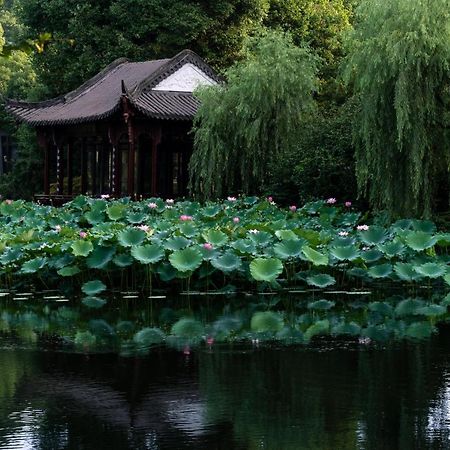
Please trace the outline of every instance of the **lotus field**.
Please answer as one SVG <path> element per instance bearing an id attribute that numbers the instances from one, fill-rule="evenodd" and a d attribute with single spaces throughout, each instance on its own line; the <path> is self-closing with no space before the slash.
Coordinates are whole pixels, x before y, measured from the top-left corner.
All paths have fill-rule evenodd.
<path id="1" fill-rule="evenodd" d="M 59 208 L 18 201 L 3 201 L 0 206 L 0 274 L 3 288 L 81 288 L 86 295 L 93 295 L 107 288 L 163 289 L 204 291 L 219 290 L 277 290 L 295 287 L 323 288 L 403 285 L 418 286 L 445 285 L 450 282 L 449 257 L 450 234 L 437 231 L 436 226 L 430 221 L 400 220 L 388 227 L 366 224 L 348 202 L 340 206 L 332 199 L 307 204 L 302 207 L 279 208 L 271 199 L 245 198 L 229 198 L 221 202 L 201 204 L 196 202 L 155 199 L 143 201 L 96 199 L 81 196 Z"/>

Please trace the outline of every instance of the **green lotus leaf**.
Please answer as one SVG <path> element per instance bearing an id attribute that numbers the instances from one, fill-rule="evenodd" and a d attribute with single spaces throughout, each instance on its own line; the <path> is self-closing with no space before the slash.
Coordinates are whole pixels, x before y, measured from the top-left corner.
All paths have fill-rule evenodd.
<path id="1" fill-rule="evenodd" d="M 232 247 L 238 251 L 243 254 L 251 254 L 255 252 L 256 251 L 256 247 L 254 243 L 251 240 L 247 239 L 239 239 L 232 243 Z"/>
<path id="2" fill-rule="evenodd" d="M 161 329 L 153 327 L 154 328 L 146 327 L 137 332 L 133 337 L 133 341 L 139 348 L 144 349 L 148 348 L 153 345 L 157 345 L 163 343 L 165 339 L 165 335 Z"/>
<path id="3" fill-rule="evenodd" d="M 304 337 L 302 332 L 301 331 L 289 326 L 284 326 L 283 329 L 276 333 L 275 337 L 278 341 L 282 341 L 283 343 L 298 344 L 303 343 L 304 341 Z"/>
<path id="4" fill-rule="evenodd" d="M 413 264 L 409 263 L 396 263 L 394 267 L 395 272 L 400 279 L 404 281 L 414 281 L 419 279 L 422 277 L 415 271 L 415 267 Z"/>
<path id="5" fill-rule="evenodd" d="M 242 328 L 242 320 L 236 317 L 224 316 L 216 320 L 212 326 L 213 334 L 217 340 L 222 341 L 229 337 L 229 335 L 238 331 Z"/>
<path id="6" fill-rule="evenodd" d="M 305 331 L 304 336 L 305 340 L 309 341 L 311 339 L 315 336 L 319 335 L 326 334 L 329 332 L 330 328 L 330 324 L 328 320 L 320 320 L 308 327 L 309 328 Z"/>
<path id="7" fill-rule="evenodd" d="M 350 245 L 346 246 L 334 247 L 330 249 L 330 252 L 336 259 L 341 260 L 347 260 L 352 261 L 356 259 L 360 256 L 358 248 L 354 246 Z"/>
<path id="8" fill-rule="evenodd" d="M 433 236 L 428 233 L 421 231 L 409 231 L 405 236 L 405 240 L 407 245 L 414 250 L 418 251 L 422 251 L 427 249 L 435 245 L 437 241 L 437 236 Z"/>
<path id="9" fill-rule="evenodd" d="M 268 245 L 271 241 L 273 236 L 269 233 L 264 231 L 260 231 L 257 233 L 252 233 L 249 235 L 249 239 L 256 245 L 260 246 L 264 246 Z"/>
<path id="10" fill-rule="evenodd" d="M 397 220 L 392 226 L 391 228 L 397 231 L 398 230 L 404 231 L 409 230 L 413 227 L 413 220 L 409 219 L 400 219 L 402 220 Z"/>
<path id="11" fill-rule="evenodd" d="M 75 241 L 71 246 L 72 252 L 75 256 L 81 256 L 85 257 L 89 255 L 92 251 L 93 249 L 93 245 L 91 241 L 85 240 L 80 239 L 80 240 Z"/>
<path id="12" fill-rule="evenodd" d="M 417 311 L 424 306 L 424 302 L 422 300 L 414 299 L 407 299 L 400 301 L 397 305 L 395 309 L 395 314 L 398 316 L 406 316 L 413 315 L 417 314 Z"/>
<path id="13" fill-rule="evenodd" d="M 91 210 L 85 214 L 85 218 L 88 222 L 89 224 L 94 225 L 101 223 L 105 221 L 105 216 L 103 212 L 95 210 Z"/>
<path id="14" fill-rule="evenodd" d="M 159 264 L 156 271 L 159 275 L 162 281 L 164 282 L 168 282 L 176 278 L 177 277 L 178 271 L 170 264 L 166 262 Z"/>
<path id="15" fill-rule="evenodd" d="M 173 253 L 169 256 L 169 260 L 172 266 L 181 272 L 193 271 L 198 268 L 201 264 L 203 259 L 201 252 L 195 248 L 189 247 L 189 248 L 178 250 Z"/>
<path id="16" fill-rule="evenodd" d="M 365 244 L 370 245 L 380 244 L 386 240 L 388 236 L 387 230 L 385 228 L 377 226 L 370 226 L 368 230 L 359 232 L 359 234 L 361 239 Z"/>
<path id="17" fill-rule="evenodd" d="M 432 305 L 425 306 L 421 308 L 417 309 L 416 314 L 419 315 L 424 315 L 428 317 L 434 317 L 446 314 L 447 310 L 447 308 L 443 306 L 435 304 L 430 304 Z"/>
<path id="18" fill-rule="evenodd" d="M 89 331 L 77 331 L 77 332 L 74 339 L 74 344 L 78 347 L 88 348 L 94 346 L 96 343 L 97 337 Z"/>
<path id="19" fill-rule="evenodd" d="M 102 282 L 99 280 L 93 280 L 83 284 L 81 290 L 88 296 L 92 296 L 98 294 L 102 292 L 106 289 L 106 285 Z"/>
<path id="20" fill-rule="evenodd" d="M 199 338 L 203 336 L 204 330 L 202 323 L 192 318 L 182 318 L 172 325 L 171 334 L 178 337 L 192 339 Z"/>
<path id="21" fill-rule="evenodd" d="M 1 263 L 5 265 L 15 262 L 22 258 L 23 254 L 21 250 L 18 248 L 11 248 L 6 250 L 0 258 Z"/>
<path id="22" fill-rule="evenodd" d="M 104 339 L 110 339 L 114 337 L 115 337 L 116 333 L 114 329 L 109 323 L 102 319 L 93 319 L 89 321 L 89 327 L 91 332 L 92 332 L 96 335 Z"/>
<path id="23" fill-rule="evenodd" d="M 127 221 L 132 224 L 140 224 L 144 222 L 146 220 L 147 216 L 142 212 L 131 212 L 127 214 Z"/>
<path id="24" fill-rule="evenodd" d="M 263 281 L 270 282 L 275 281 L 278 276 L 282 273 L 283 269 L 283 264 L 279 259 L 275 258 L 255 258 L 250 264 L 250 272 L 253 278 L 258 281 Z"/>
<path id="25" fill-rule="evenodd" d="M 226 273 L 231 272 L 237 270 L 241 267 L 242 263 L 241 258 L 240 258 L 232 252 L 228 252 L 223 255 L 218 257 L 211 260 L 211 265 L 217 269 L 222 271 Z"/>
<path id="26" fill-rule="evenodd" d="M 446 266 L 437 263 L 433 263 L 429 262 L 431 263 L 426 263 L 419 266 L 414 267 L 416 272 L 423 276 L 430 278 L 436 278 L 440 277 L 446 273 Z"/>
<path id="27" fill-rule="evenodd" d="M 276 236 L 281 240 L 297 240 L 298 238 L 298 236 L 291 230 L 277 230 L 275 233 Z"/>
<path id="28" fill-rule="evenodd" d="M 309 277 L 308 276 L 306 280 L 308 284 L 314 286 L 322 288 L 324 288 L 335 284 L 336 282 L 335 278 L 327 274 L 318 274 Z"/>
<path id="29" fill-rule="evenodd" d="M 391 333 L 388 329 L 384 324 L 380 325 L 369 325 L 368 327 L 361 330 L 361 335 L 370 338 L 370 339 L 375 341 L 384 342 L 388 340 L 391 334 Z"/>
<path id="30" fill-rule="evenodd" d="M 67 277 L 76 275 L 76 274 L 80 273 L 80 270 L 78 266 L 67 266 L 58 270 L 57 273 L 61 276 Z"/>
<path id="31" fill-rule="evenodd" d="M 278 332 L 282 330 L 284 326 L 284 321 L 280 314 L 270 311 L 263 312 L 258 312 L 254 313 L 252 317 L 250 326 L 252 331 L 257 333 L 264 332 Z"/>
<path id="32" fill-rule="evenodd" d="M 130 247 L 140 245 L 144 240 L 147 234 L 142 230 L 135 228 L 131 228 L 121 232 L 118 236 L 118 239 L 121 245 L 125 247 Z"/>
<path id="33" fill-rule="evenodd" d="M 305 242 L 303 239 L 285 239 L 280 242 L 274 245 L 274 251 L 277 256 L 282 259 L 294 258 L 300 255 Z"/>
<path id="34" fill-rule="evenodd" d="M 385 255 L 389 258 L 391 258 L 402 255 L 405 249 L 405 246 L 399 241 L 392 241 L 378 246 L 378 249 Z"/>
<path id="35" fill-rule="evenodd" d="M 82 304 L 90 308 L 97 309 L 101 308 L 103 306 L 107 303 L 107 301 L 98 297 L 92 296 L 87 296 L 89 297 L 85 297 L 82 301 Z"/>
<path id="36" fill-rule="evenodd" d="M 361 252 L 361 257 L 362 257 L 364 261 L 370 263 L 378 261 L 379 259 L 383 257 L 383 253 L 377 249 L 373 248 L 368 250 Z"/>
<path id="37" fill-rule="evenodd" d="M 389 276 L 392 272 L 392 265 L 387 263 L 385 264 L 381 264 L 373 266 L 368 269 L 368 274 L 373 278 L 385 278 Z"/>
<path id="38" fill-rule="evenodd" d="M 86 259 L 86 264 L 89 268 L 94 269 L 104 269 L 112 259 L 115 253 L 115 247 L 107 247 L 97 246 L 93 251 L 90 256 Z"/>
<path id="39" fill-rule="evenodd" d="M 108 207 L 107 206 L 106 212 L 109 219 L 113 221 L 117 221 L 124 218 L 122 217 L 124 217 L 127 206 L 123 204 L 116 203 Z"/>
<path id="40" fill-rule="evenodd" d="M 371 302 L 369 305 L 369 310 L 375 312 L 376 312 L 384 316 L 392 316 L 394 309 L 389 303 L 376 301 L 378 302 Z"/>
<path id="41" fill-rule="evenodd" d="M 430 337 L 435 330 L 431 324 L 427 322 L 414 322 L 408 326 L 408 327 L 405 331 L 404 336 L 413 339 L 426 339 Z"/>
<path id="42" fill-rule="evenodd" d="M 39 257 L 27 261 L 23 264 L 21 269 L 21 273 L 28 274 L 36 273 L 46 265 L 47 259 L 45 258 Z"/>
<path id="43" fill-rule="evenodd" d="M 124 254 L 119 254 L 114 257 L 113 262 L 115 265 L 122 268 L 130 266 L 134 261 L 134 259 L 130 256 L 132 255 Z"/>
<path id="44" fill-rule="evenodd" d="M 450 306 L 450 293 L 446 295 L 441 302 L 441 305 L 446 306 L 444 307 Z"/>
<path id="45" fill-rule="evenodd" d="M 228 240 L 228 236 L 224 233 L 222 231 L 216 230 L 209 230 L 208 232 L 203 234 L 203 238 L 204 238 L 206 242 L 210 243 L 215 247 L 220 247 L 224 245 Z"/>
<path id="46" fill-rule="evenodd" d="M 309 308 L 307 309 L 318 310 L 324 310 L 322 311 L 328 310 L 334 307 L 335 306 L 335 302 L 322 299 L 323 300 L 312 301 L 314 302 L 309 302 L 307 306 Z"/>
<path id="47" fill-rule="evenodd" d="M 179 250 L 188 246 L 191 242 L 188 238 L 187 240 L 184 236 L 176 236 L 167 240 L 164 244 L 164 248 L 167 249 L 175 251 L 175 250 Z"/>
<path id="48" fill-rule="evenodd" d="M 450 284 L 450 273 L 448 273 L 443 277 L 445 281 L 449 286 Z"/>
<path id="49" fill-rule="evenodd" d="M 217 205 L 211 205 L 213 206 L 208 206 L 202 209 L 201 211 L 203 216 L 207 217 L 208 218 L 213 218 L 217 216 L 221 210 L 221 208 Z"/>
<path id="50" fill-rule="evenodd" d="M 353 322 L 348 323 L 346 322 L 342 322 L 332 327 L 331 332 L 331 334 L 336 335 L 344 335 L 357 336 L 361 333 L 361 328 L 357 323 Z"/>
<path id="51" fill-rule="evenodd" d="M 165 252 L 163 248 L 158 245 L 154 244 L 139 246 L 135 246 L 131 249 L 131 253 L 133 257 L 143 264 L 153 264 L 158 262 L 165 257 Z"/>
<path id="52" fill-rule="evenodd" d="M 416 219 L 412 220 L 412 225 L 415 231 L 419 231 L 427 233 L 432 233 L 436 232 L 436 226 L 432 221 L 426 220 L 421 220 Z"/>
<path id="53" fill-rule="evenodd" d="M 328 255 L 324 254 L 321 253 L 307 246 L 304 246 L 302 250 L 307 259 L 317 266 L 326 265 L 328 265 Z"/>
<path id="54" fill-rule="evenodd" d="M 193 224 L 189 222 L 185 222 L 180 225 L 180 232 L 184 235 L 189 238 L 191 238 L 197 235 L 198 234 L 198 230 L 197 229 Z"/>

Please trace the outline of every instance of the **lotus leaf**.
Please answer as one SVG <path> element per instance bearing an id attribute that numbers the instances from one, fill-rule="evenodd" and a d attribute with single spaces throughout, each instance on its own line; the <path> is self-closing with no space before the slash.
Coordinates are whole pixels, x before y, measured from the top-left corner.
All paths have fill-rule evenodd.
<path id="1" fill-rule="evenodd" d="M 133 257 L 143 264 L 153 264 L 159 262 L 165 255 L 164 249 L 158 245 L 154 244 L 139 246 L 135 246 L 131 249 L 131 253 Z"/>
<path id="2" fill-rule="evenodd" d="M 85 217 L 89 224 L 94 225 L 101 223 L 105 221 L 105 216 L 103 212 L 95 210 L 91 210 L 85 214 Z"/>
<path id="3" fill-rule="evenodd" d="M 411 231 L 406 234 L 405 237 L 406 244 L 411 248 L 416 251 L 422 251 L 427 249 L 435 245 L 437 241 L 437 236 L 433 236 L 428 233 L 421 231 Z"/>
<path id="4" fill-rule="evenodd" d="M 223 255 L 219 257 L 212 259 L 211 262 L 212 266 L 219 270 L 226 273 L 234 271 L 240 268 L 242 263 L 239 257 L 233 253 L 228 252 Z"/>
<path id="5" fill-rule="evenodd" d="M 277 230 L 275 233 L 276 236 L 281 240 L 295 240 L 299 237 L 291 230 Z"/>
<path id="6" fill-rule="evenodd" d="M 294 258 L 300 255 L 305 242 L 303 239 L 286 239 L 274 245 L 274 249 L 275 255 L 282 259 Z"/>
<path id="7" fill-rule="evenodd" d="M 78 266 L 67 266 L 58 270 L 57 273 L 62 276 L 66 277 L 73 276 L 81 272 Z"/>
<path id="8" fill-rule="evenodd" d="M 107 247 L 97 246 L 91 254 L 86 260 L 87 266 L 92 269 L 104 269 L 112 259 L 115 253 L 115 247 Z"/>
<path id="9" fill-rule="evenodd" d="M 252 331 L 257 333 L 270 332 L 279 332 L 284 326 L 284 322 L 282 317 L 278 313 L 270 311 L 263 312 L 258 312 L 254 313 L 252 317 L 250 326 Z"/>
<path id="10" fill-rule="evenodd" d="M 325 311 L 330 309 L 334 307 L 335 306 L 335 302 L 322 299 L 323 300 L 319 300 L 311 302 L 307 304 L 308 309 L 317 310 L 321 310 Z"/>
<path id="11" fill-rule="evenodd" d="M 163 343 L 165 339 L 165 336 L 162 330 L 158 328 L 152 328 L 148 327 L 144 328 L 136 333 L 133 338 L 133 342 L 141 349 L 146 349 L 153 345 L 155 345 Z"/>
<path id="12" fill-rule="evenodd" d="M 324 288 L 335 284 L 336 282 L 335 278 L 327 274 L 319 274 L 308 277 L 307 278 L 307 283 L 310 285 L 322 288 Z"/>
<path id="13" fill-rule="evenodd" d="M 405 332 L 405 336 L 414 339 L 425 339 L 429 337 L 435 330 L 433 326 L 429 323 L 425 322 L 414 322 L 408 326 Z"/>
<path id="14" fill-rule="evenodd" d="M 375 312 L 376 312 L 384 316 L 392 316 L 394 309 L 389 303 L 383 302 L 373 302 L 369 304 L 369 310 Z"/>
<path id="15" fill-rule="evenodd" d="M 89 255 L 92 251 L 93 250 L 93 246 L 92 242 L 85 240 L 80 240 L 82 239 L 75 241 L 71 246 L 72 250 L 72 253 L 76 256 L 80 256 L 85 257 Z"/>
<path id="16" fill-rule="evenodd" d="M 379 250 L 383 252 L 383 254 L 390 258 L 396 257 L 402 255 L 405 249 L 405 246 L 399 241 L 395 240 L 378 246 Z"/>
<path id="17" fill-rule="evenodd" d="M 277 277 L 281 274 L 283 270 L 283 266 L 280 260 L 276 258 L 255 258 L 250 264 L 250 272 L 253 278 L 258 281 L 262 281 L 271 282 L 275 281 Z"/>
<path id="18" fill-rule="evenodd" d="M 319 335 L 326 334 L 328 333 L 330 328 L 330 324 L 328 320 L 324 319 L 326 320 L 320 320 L 316 322 L 310 326 L 308 328 L 305 332 L 304 335 L 305 340 L 309 341 L 310 340 L 315 336 Z"/>
<path id="19" fill-rule="evenodd" d="M 177 277 L 178 272 L 171 264 L 167 263 L 163 263 L 158 265 L 158 267 L 156 271 L 160 277 L 162 281 L 167 282 L 171 281 Z"/>
<path id="20" fill-rule="evenodd" d="M 421 308 L 417 309 L 416 314 L 420 315 L 424 315 L 428 317 L 434 317 L 446 314 L 447 310 L 447 308 L 443 306 L 435 304 L 430 304 L 432 305 L 425 306 Z"/>
<path id="21" fill-rule="evenodd" d="M 140 245 L 144 240 L 147 234 L 142 230 L 136 228 L 132 228 L 123 231 L 118 235 L 118 239 L 121 245 L 125 247 L 128 247 Z"/>
<path id="22" fill-rule="evenodd" d="M 181 318 L 172 326 L 171 330 L 171 334 L 181 338 L 194 339 L 199 338 L 203 335 L 204 331 L 204 327 L 203 327 L 202 323 L 192 318 Z"/>
<path id="23" fill-rule="evenodd" d="M 383 342 L 389 339 L 391 333 L 385 325 L 369 325 L 368 327 L 361 330 L 361 335 L 367 337 L 372 340 L 377 341 Z"/>
<path id="24" fill-rule="evenodd" d="M 336 259 L 341 260 L 347 260 L 352 261 L 356 259 L 360 256 L 359 253 L 358 248 L 354 246 L 349 245 L 347 246 L 334 247 L 330 249 L 330 252 Z"/>
<path id="25" fill-rule="evenodd" d="M 387 264 L 381 264 L 373 266 L 368 269 L 368 274 L 373 278 L 385 278 L 389 276 L 392 272 L 392 266 L 393 265 L 385 263 Z"/>
<path id="26" fill-rule="evenodd" d="M 83 293 L 84 293 L 89 296 L 92 296 L 102 292 L 106 289 L 106 285 L 99 280 L 93 280 L 83 284 L 82 289 Z"/>
<path id="27" fill-rule="evenodd" d="M 132 255 L 124 254 L 119 254 L 114 257 L 113 262 L 115 265 L 122 268 L 130 266 L 134 261 L 134 259 L 130 256 Z"/>
<path id="28" fill-rule="evenodd" d="M 412 220 L 412 225 L 415 231 L 421 231 L 427 233 L 434 233 L 436 230 L 436 226 L 432 221 L 426 220 L 419 220 L 416 219 Z"/>
<path id="29" fill-rule="evenodd" d="M 85 297 L 82 301 L 82 304 L 90 308 L 97 309 L 98 309 L 105 305 L 107 302 L 106 300 L 93 296 L 87 296 L 89 297 Z"/>
<path id="30" fill-rule="evenodd" d="M 301 331 L 289 326 L 284 326 L 283 329 L 276 333 L 275 337 L 278 341 L 282 341 L 284 343 L 298 344 L 304 342 L 304 337 L 302 332 Z"/>
<path id="31" fill-rule="evenodd" d="M 169 260 L 172 266 L 181 272 L 192 271 L 196 269 L 201 265 L 203 258 L 201 252 L 195 248 L 190 247 L 185 249 L 176 251 L 169 256 Z"/>
<path id="32" fill-rule="evenodd" d="M 332 327 L 331 333 L 334 335 L 344 335 L 357 336 L 359 335 L 361 331 L 361 327 L 357 324 L 355 322 L 345 323 L 347 322 L 342 322 Z"/>
<path id="33" fill-rule="evenodd" d="M 414 281 L 419 279 L 422 277 L 415 271 L 415 267 L 413 264 L 409 263 L 396 263 L 394 267 L 395 272 L 400 279 L 404 281 Z"/>
<path id="34" fill-rule="evenodd" d="M 324 265 L 328 265 L 328 255 L 324 254 L 323 254 L 307 246 L 304 246 L 302 250 L 307 259 L 313 263 L 315 265 L 319 266 Z"/>
<path id="35" fill-rule="evenodd" d="M 197 229 L 192 223 L 186 222 L 180 225 L 180 232 L 185 236 L 189 238 L 192 238 L 198 234 L 198 230 Z"/>
<path id="36" fill-rule="evenodd" d="M 21 272 L 25 274 L 32 274 L 37 272 L 41 269 L 46 265 L 47 259 L 45 258 L 39 257 L 27 261 L 22 265 Z"/>
<path id="37" fill-rule="evenodd" d="M 20 249 L 16 248 L 10 248 L 5 251 L 5 252 L 0 258 L 0 262 L 5 265 L 15 262 L 22 258 L 23 254 Z"/>
<path id="38" fill-rule="evenodd" d="M 413 315 L 417 314 L 417 311 L 424 306 L 424 302 L 422 300 L 414 299 L 405 299 L 401 301 L 400 301 L 396 307 L 395 310 L 395 314 L 398 316 L 406 316 Z"/>
<path id="39" fill-rule="evenodd" d="M 91 333 L 91 332 L 87 331 L 81 332 L 83 331 L 77 331 L 77 332 L 74 339 L 74 344 L 79 347 L 88 348 L 94 346 L 96 343 L 96 336 Z"/>
<path id="40" fill-rule="evenodd" d="M 250 240 L 246 239 L 237 239 L 232 245 L 232 247 L 240 252 L 240 253 L 245 254 L 251 254 L 255 252 L 256 250 L 255 244 Z"/>
<path id="41" fill-rule="evenodd" d="M 368 245 L 373 245 L 380 244 L 386 240 L 388 236 L 387 230 L 385 228 L 377 226 L 370 226 L 368 230 L 360 232 L 360 237 L 363 242 Z"/>
<path id="42" fill-rule="evenodd" d="M 383 257 L 383 253 L 377 249 L 373 248 L 368 250 L 361 252 L 361 256 L 364 261 L 370 263 L 378 261 L 379 259 Z"/>
<path id="43" fill-rule="evenodd" d="M 260 231 L 257 233 L 252 233 L 249 235 L 249 239 L 256 245 L 260 246 L 264 246 L 268 245 L 271 241 L 273 236 L 269 233 L 264 231 Z"/>
<path id="44" fill-rule="evenodd" d="M 421 275 L 430 278 L 436 278 L 440 277 L 446 273 L 446 266 L 437 263 L 433 263 L 429 262 L 431 263 L 426 263 L 422 265 L 415 267 L 415 271 Z"/>
<path id="45" fill-rule="evenodd" d="M 203 234 L 203 239 L 204 237 L 205 241 L 211 244 L 215 247 L 220 247 L 224 245 L 228 240 L 228 236 L 224 233 L 222 231 L 216 230 L 209 230 L 208 232 Z"/>
<path id="46" fill-rule="evenodd" d="M 117 203 L 110 206 L 106 209 L 106 212 L 110 220 L 115 221 L 117 221 L 123 218 L 125 214 L 126 209 L 126 205 Z"/>
<path id="47" fill-rule="evenodd" d="M 176 236 L 169 239 L 164 243 L 164 247 L 165 249 L 174 250 L 179 250 L 188 246 L 191 242 L 191 241 L 187 239 L 183 236 Z"/>
<path id="48" fill-rule="evenodd" d="M 131 212 L 127 214 L 127 221 L 132 224 L 140 224 L 144 222 L 147 217 L 143 212 Z"/>

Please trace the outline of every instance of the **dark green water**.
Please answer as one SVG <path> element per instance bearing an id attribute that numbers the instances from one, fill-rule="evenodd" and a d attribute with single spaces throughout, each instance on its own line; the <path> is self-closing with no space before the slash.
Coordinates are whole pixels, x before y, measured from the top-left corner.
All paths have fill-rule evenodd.
<path id="1" fill-rule="evenodd" d="M 150 304 L 118 306 L 96 312 L 64 305 L 4 302 L 1 306 L 0 365 L 0 449 L 172 449 L 266 449 L 270 450 L 387 449 L 450 449 L 450 325 L 441 325 L 438 332 L 421 341 L 398 340 L 374 343 L 356 339 L 319 338 L 306 345 L 287 346 L 269 342 L 199 343 L 193 345 L 153 346 L 144 353 L 127 355 L 115 339 L 103 337 L 94 349 L 75 347 L 70 338 L 94 320 L 104 320 L 107 325 L 131 321 L 150 326 L 167 308 L 159 307 L 158 314 Z M 198 309 L 205 320 L 217 309 L 223 312 L 223 304 Z M 190 308 L 185 304 L 180 306 L 185 313 Z"/>

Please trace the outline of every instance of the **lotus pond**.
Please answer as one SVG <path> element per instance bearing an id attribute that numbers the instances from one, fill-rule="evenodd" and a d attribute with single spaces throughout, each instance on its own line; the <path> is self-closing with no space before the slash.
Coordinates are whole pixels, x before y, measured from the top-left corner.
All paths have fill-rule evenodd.
<path id="1" fill-rule="evenodd" d="M 3 292 L 0 302 L 0 449 L 177 449 L 267 449 L 271 450 L 386 449 L 446 449 L 450 438 L 450 326 L 447 312 L 429 313 L 444 301 L 444 294 L 423 289 L 414 297 L 404 298 L 400 292 L 329 291 L 318 298 L 317 292 L 265 295 L 218 295 L 144 296 L 132 291 L 102 293 L 108 301 L 100 307 L 67 298 L 57 292 Z"/>

